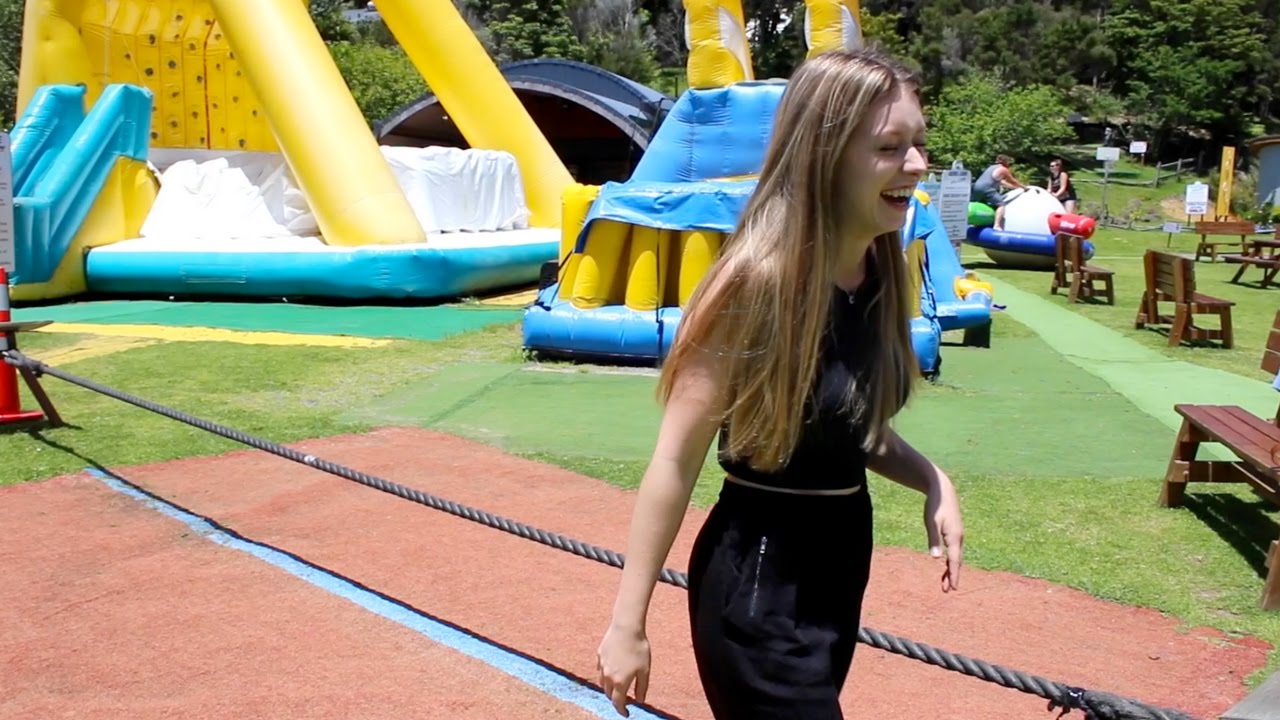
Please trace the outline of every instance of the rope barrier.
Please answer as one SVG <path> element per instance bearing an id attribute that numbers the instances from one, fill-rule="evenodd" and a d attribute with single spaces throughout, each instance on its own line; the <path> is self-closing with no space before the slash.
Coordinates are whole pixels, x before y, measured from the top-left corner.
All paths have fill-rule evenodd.
<path id="1" fill-rule="evenodd" d="M 8 364 L 29 369 L 38 376 L 48 375 L 243 444 L 386 493 L 576 555 L 618 568 L 623 568 L 624 556 L 616 552 L 445 499 L 334 463 L 138 397 L 52 367 L 13 349 L 0 353 Z M 858 640 L 866 645 L 1046 699 L 1050 711 L 1061 708 L 1059 718 L 1073 710 L 1082 710 L 1086 720 L 1199 720 L 1181 711 L 1156 707 L 1106 692 L 1079 688 L 971 658 L 863 626 L 858 632 Z M 659 581 L 688 590 L 688 579 L 685 573 L 663 567 L 659 575 Z"/>

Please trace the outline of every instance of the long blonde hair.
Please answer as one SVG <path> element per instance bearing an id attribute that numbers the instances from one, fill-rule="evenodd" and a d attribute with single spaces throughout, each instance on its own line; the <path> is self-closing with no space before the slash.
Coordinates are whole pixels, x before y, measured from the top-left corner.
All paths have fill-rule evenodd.
<path id="1" fill-rule="evenodd" d="M 847 193 L 839 164 L 851 137 L 873 103 L 900 87 L 915 92 L 916 85 L 907 70 L 875 49 L 827 52 L 805 62 L 793 74 L 780 102 L 757 186 L 735 231 L 727 237 L 720 255 L 690 299 L 659 381 L 659 398 L 666 403 L 680 373 L 694 355 L 710 351 L 720 355 L 719 369 L 727 403 L 720 421 L 728 423 L 728 450 L 733 457 L 748 458 L 759 471 L 775 470 L 787 462 L 797 442 L 815 380 L 835 286 L 834 272 L 845 236 L 840 233 L 840 210 Z M 879 287 L 870 317 L 881 335 L 866 341 L 875 344 L 863 387 L 855 379 L 845 393 L 849 410 L 867 423 L 866 450 L 883 440 L 883 429 L 909 398 L 912 382 L 918 376 L 910 336 L 910 283 L 899 230 L 875 238 L 868 254 L 866 283 L 875 272 Z"/>

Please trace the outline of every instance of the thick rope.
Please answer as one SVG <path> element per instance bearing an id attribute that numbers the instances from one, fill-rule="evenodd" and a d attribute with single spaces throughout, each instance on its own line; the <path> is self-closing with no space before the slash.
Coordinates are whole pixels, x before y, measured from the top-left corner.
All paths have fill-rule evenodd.
<path id="1" fill-rule="evenodd" d="M 618 568 L 623 568 L 624 556 L 614 551 L 585 543 L 445 499 L 340 465 L 129 394 L 52 367 L 14 350 L 2 352 L 5 361 L 10 365 L 29 368 L 38 375 L 46 374 L 229 439 L 369 487 L 567 552 Z M 1049 710 L 1062 708 L 1059 717 L 1074 709 L 1083 710 L 1086 720 L 1198 720 L 1192 716 L 1177 710 L 1159 708 L 1105 692 L 1078 688 L 952 653 L 863 626 L 857 640 L 870 646 L 1047 699 Z M 663 567 L 659 575 L 661 582 L 688 590 L 688 579 L 685 573 Z"/>

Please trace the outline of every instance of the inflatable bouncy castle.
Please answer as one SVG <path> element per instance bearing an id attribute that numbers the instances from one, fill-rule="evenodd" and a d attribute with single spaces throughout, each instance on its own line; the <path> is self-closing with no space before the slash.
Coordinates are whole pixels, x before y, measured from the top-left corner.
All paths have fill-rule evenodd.
<path id="1" fill-rule="evenodd" d="M 576 185 L 564 194 L 560 259 L 523 319 L 524 348 L 545 355 L 607 361 L 660 361 L 670 350 L 686 303 L 716 257 L 726 234 L 732 232 L 754 188 L 773 126 L 774 114 L 787 84 L 780 80 L 758 80 L 753 77 L 741 6 L 737 0 L 686 0 L 686 36 L 689 41 L 689 89 L 678 99 L 627 182 L 598 186 Z M 904 230 L 904 243 L 916 293 L 912 333 L 921 372 L 929 377 L 938 373 L 941 331 L 984 327 L 990 323 L 991 286 L 964 275 L 930 197 L 917 190 Z M 857 0 L 807 0 L 805 26 L 810 56 L 833 49 L 858 47 L 862 41 Z"/>
<path id="2" fill-rule="evenodd" d="M 379 0 L 377 10 L 468 142 L 469 148 L 379 146 L 308 13 L 308 0 L 26 0 L 13 151 L 17 267 L 11 296 L 18 301 L 50 300 L 84 293 L 264 297 L 381 298 L 446 298 L 535 281 L 559 248 L 560 196 L 574 179 L 450 0 Z"/>

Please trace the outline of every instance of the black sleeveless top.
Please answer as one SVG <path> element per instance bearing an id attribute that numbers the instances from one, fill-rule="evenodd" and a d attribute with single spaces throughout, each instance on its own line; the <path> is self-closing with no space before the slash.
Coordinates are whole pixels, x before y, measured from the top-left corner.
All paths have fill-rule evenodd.
<path id="1" fill-rule="evenodd" d="M 806 405 L 803 425 L 797 444 L 788 463 L 773 473 L 753 469 L 745 458 L 732 458 L 728 452 L 728 427 L 722 427 L 719 435 L 718 458 L 721 468 L 730 475 L 753 483 L 790 489 L 845 489 L 865 483 L 867 456 L 861 445 L 865 435 L 865 422 L 853 422 L 845 407 L 844 396 L 851 376 L 857 377 L 859 388 L 866 387 L 866 376 L 875 344 L 879 342 L 871 306 L 878 284 L 875 273 L 869 273 L 866 279 L 852 295 L 837 287 L 834 291 L 829 329 L 824 336 L 815 386 Z"/>

